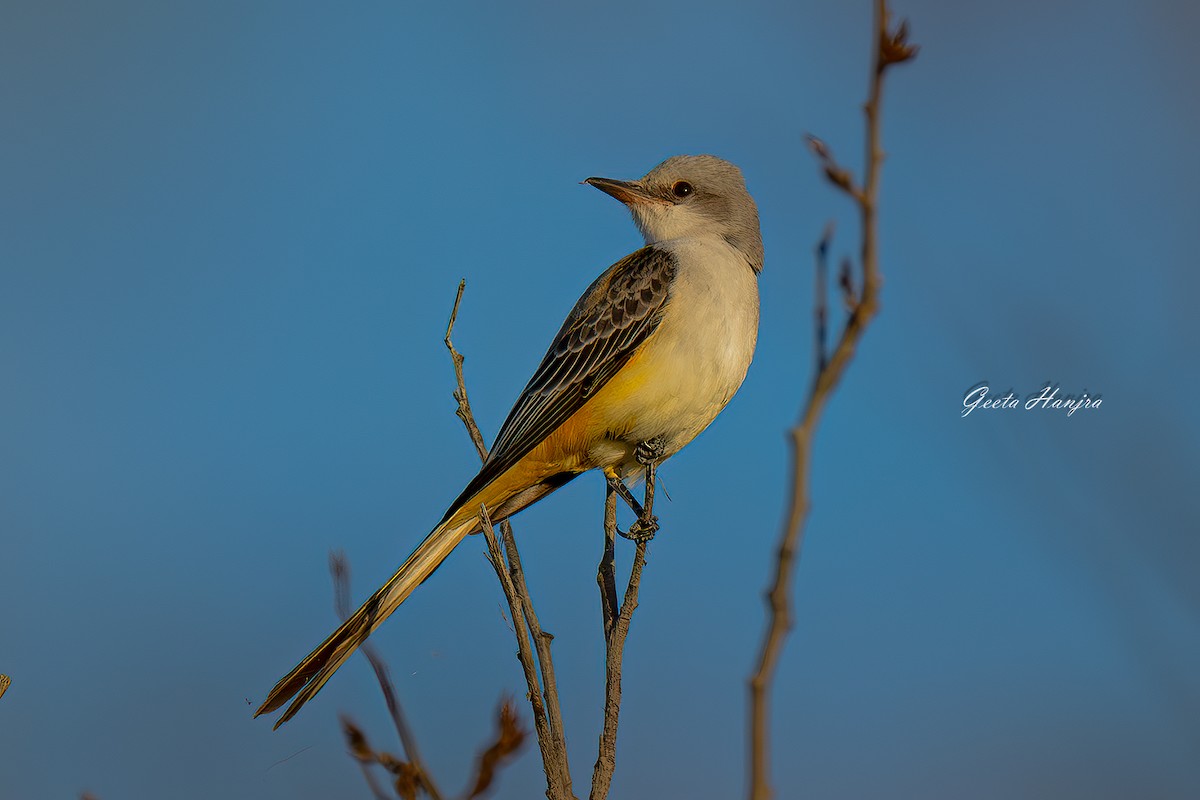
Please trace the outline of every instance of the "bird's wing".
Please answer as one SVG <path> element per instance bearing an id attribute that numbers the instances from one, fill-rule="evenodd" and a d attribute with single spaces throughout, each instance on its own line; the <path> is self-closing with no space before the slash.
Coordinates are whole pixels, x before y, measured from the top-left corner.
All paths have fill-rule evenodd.
<path id="1" fill-rule="evenodd" d="M 615 375 L 658 325 L 677 271 L 675 257 L 670 252 L 648 245 L 617 262 L 596 280 L 582 296 L 555 337 L 543 359 L 504 422 L 485 464 L 448 511 L 447 517 L 464 502 L 509 469 L 576 412 Z"/>

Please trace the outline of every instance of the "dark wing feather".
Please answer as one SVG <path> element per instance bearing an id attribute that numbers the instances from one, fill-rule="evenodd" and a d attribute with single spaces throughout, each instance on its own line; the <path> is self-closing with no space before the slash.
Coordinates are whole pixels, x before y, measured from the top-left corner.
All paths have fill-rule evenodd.
<path id="1" fill-rule="evenodd" d="M 648 245 L 614 264 L 589 287 L 566 319 L 541 362 L 504 422 L 489 456 L 480 471 L 446 513 L 447 518 L 465 501 L 505 472 L 582 407 L 586 400 L 602 388 L 658 326 L 677 269 L 673 254 Z"/>

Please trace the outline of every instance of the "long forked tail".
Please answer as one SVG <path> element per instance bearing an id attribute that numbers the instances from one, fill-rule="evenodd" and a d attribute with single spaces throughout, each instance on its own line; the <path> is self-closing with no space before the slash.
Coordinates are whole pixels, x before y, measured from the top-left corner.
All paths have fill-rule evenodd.
<path id="1" fill-rule="evenodd" d="M 294 716 L 307 701 L 313 698 L 334 673 L 366 639 L 442 562 L 477 523 L 472 518 L 464 522 L 448 519 L 427 536 L 387 583 L 378 590 L 332 634 L 275 685 L 254 716 L 272 712 L 294 697 L 291 703 L 275 724 L 276 729 Z"/>

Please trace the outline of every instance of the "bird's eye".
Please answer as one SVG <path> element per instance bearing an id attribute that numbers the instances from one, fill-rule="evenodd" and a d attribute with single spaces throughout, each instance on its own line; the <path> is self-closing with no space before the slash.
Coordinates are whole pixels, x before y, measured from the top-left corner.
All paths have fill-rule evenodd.
<path id="1" fill-rule="evenodd" d="M 693 194 L 694 190 L 693 186 L 689 183 L 685 181 L 678 181 L 672 185 L 672 192 L 676 198 L 685 198 Z"/>

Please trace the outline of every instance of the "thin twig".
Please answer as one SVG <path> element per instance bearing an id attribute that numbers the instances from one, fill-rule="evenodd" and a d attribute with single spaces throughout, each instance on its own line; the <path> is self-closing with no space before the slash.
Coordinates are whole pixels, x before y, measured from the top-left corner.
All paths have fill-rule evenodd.
<path id="1" fill-rule="evenodd" d="M 375 800 L 392 800 L 392 796 L 384 790 L 375 774 L 374 768 L 379 762 L 378 755 L 372 750 L 363 733 L 346 715 L 341 715 L 340 719 L 344 735 L 352 756 L 359 764 L 365 780 L 372 795 Z"/>
<path id="2" fill-rule="evenodd" d="M 513 758 L 522 746 L 527 734 L 521 727 L 511 699 L 505 699 L 500 708 L 497 717 L 497 734 L 493 744 L 480 753 L 477 763 L 476 775 L 471 788 L 465 796 L 465 800 L 471 800 L 485 795 L 495 780 L 498 768 L 507 761 Z"/>
<path id="3" fill-rule="evenodd" d="M 868 324 L 878 311 L 881 280 L 877 258 L 876 219 L 879 173 L 884 154 L 880 145 L 879 121 L 883 79 L 887 66 L 914 58 L 917 48 L 907 43 L 907 25 L 902 23 L 894 32 L 889 27 L 887 0 L 876 0 L 872 41 L 873 61 L 868 101 L 865 106 L 867 128 L 865 176 L 864 186 L 856 186 L 849 172 L 835 162 L 829 149 L 813 136 L 809 143 L 821 164 L 828 180 L 854 200 L 860 212 L 862 243 L 861 256 L 862 288 L 835 348 L 827 362 L 818 361 L 812 388 L 797 425 L 790 432 L 792 440 L 792 471 L 791 496 L 778 547 L 773 586 L 767 594 L 768 620 L 756 670 L 749 682 L 750 706 L 750 748 L 749 793 L 751 800 L 768 800 L 772 795 L 768 754 L 768 696 L 785 638 L 792 625 L 790 601 L 792 583 L 809 507 L 808 484 L 812 437 L 825 404 L 840 381 Z M 824 305 L 823 296 L 815 302 Z"/>
<path id="4" fill-rule="evenodd" d="M 598 757 L 594 768 L 590 800 L 605 800 L 608 796 L 616 764 L 616 741 L 622 692 L 621 687 L 623 652 L 633 613 L 637 607 L 641 579 L 646 557 L 647 542 L 643 540 L 637 543 L 630 577 L 622 602 L 617 607 L 613 557 L 616 531 L 616 493 L 611 487 L 607 488 L 605 510 L 605 547 L 598 573 L 605 626 L 606 660 L 606 672 L 603 726 L 599 742 Z M 652 515 L 655 483 L 654 471 L 651 467 L 647 473 L 643 515 L 648 518 Z"/>
<path id="5" fill-rule="evenodd" d="M 529 628 L 536 652 L 542 680 L 544 698 L 555 761 L 560 765 L 561 779 L 567 796 L 571 796 L 571 780 L 567 768 L 567 755 L 565 749 L 565 735 L 554 667 L 550 651 L 550 645 L 554 636 L 542 629 L 531 600 L 511 524 L 506 520 L 501 523 L 501 533 L 512 579 L 522 605 L 522 611 Z"/>
<path id="6" fill-rule="evenodd" d="M 822 236 L 815 249 L 815 293 L 814 312 L 816 332 L 815 341 L 815 360 L 818 371 L 824 368 L 827 358 L 827 304 L 826 299 L 827 291 L 828 255 L 834 232 L 834 224 L 832 220 L 827 223 Z"/>
<path id="7" fill-rule="evenodd" d="M 464 424 L 482 462 L 487 459 L 488 451 L 485 441 L 475 421 L 466 391 L 463 367 L 464 358 L 454 346 L 451 337 L 465 288 L 465 279 L 461 279 L 459 284 L 443 341 L 449 352 L 453 363 L 456 380 L 456 389 L 453 395 L 457 403 L 456 414 Z"/>
<path id="8" fill-rule="evenodd" d="M 501 550 L 485 508 L 481 507 L 480 518 L 489 552 L 489 559 L 496 571 L 509 606 L 514 632 L 518 641 L 518 658 L 525 676 L 547 783 L 547 797 L 551 800 L 573 800 L 573 795 L 557 686 L 550 646 L 553 636 L 542 630 L 530 597 L 511 524 L 506 519 L 500 524 L 505 548 Z M 454 397 L 457 402 L 456 415 L 463 422 L 482 462 L 488 457 L 488 449 L 470 408 L 463 368 L 464 356 L 455 348 L 451 337 L 465 288 L 465 279 L 459 284 L 443 341 L 449 352 L 454 366 L 456 381 Z M 531 635 L 536 655 L 530 648 Z"/>
<path id="9" fill-rule="evenodd" d="M 395 691 L 386 663 L 369 642 L 364 642 L 359 649 L 368 660 L 376 676 L 405 754 L 415 773 L 415 778 L 432 800 L 441 800 L 441 794 L 422 760 L 415 738 L 406 720 Z M 334 585 L 336 611 L 341 620 L 348 619 L 350 612 L 350 572 L 348 562 L 342 552 L 331 552 L 329 559 L 330 570 Z M 368 765 L 363 765 L 364 773 L 370 779 Z"/>
<path id="10" fill-rule="evenodd" d="M 501 584 L 509 606 L 518 644 L 518 658 L 522 668 L 528 689 L 527 695 L 533 711 L 535 728 L 548 782 L 547 797 L 553 800 L 561 796 L 564 788 L 561 783 L 559 770 L 551 767 L 558 763 L 541 691 L 528 629 L 519 596 L 485 506 L 481 505 L 479 517 L 489 552 L 489 559 Z"/>
<path id="11" fill-rule="evenodd" d="M 616 501 L 616 492 L 611 486 L 606 484 L 606 496 L 604 530 L 605 534 L 603 550 L 597 573 L 597 582 L 600 589 L 603 632 L 606 642 L 620 610 L 619 599 L 617 592 L 615 578 Z"/>
<path id="12" fill-rule="evenodd" d="M 859 301 L 856 292 L 853 280 L 853 265 L 851 260 L 848 256 L 844 256 L 839 269 L 839 287 L 842 293 L 843 307 L 847 313 L 852 313 Z"/>

